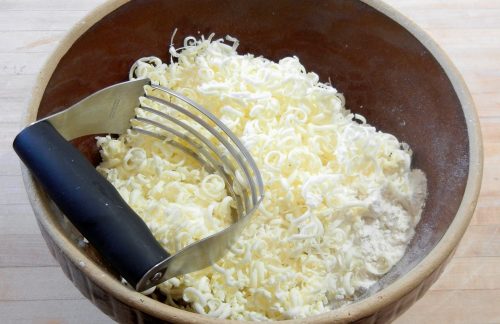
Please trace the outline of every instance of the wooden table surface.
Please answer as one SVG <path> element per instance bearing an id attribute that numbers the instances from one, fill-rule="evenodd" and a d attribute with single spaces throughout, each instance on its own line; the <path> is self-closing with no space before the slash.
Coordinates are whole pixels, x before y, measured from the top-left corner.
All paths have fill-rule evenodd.
<path id="1" fill-rule="evenodd" d="M 20 128 L 22 115 L 37 74 L 44 61 L 70 27 L 104 0 L 0 0 L 0 184 L 0 312 L 0 323 L 111 323 L 109 319 L 81 295 L 65 277 L 58 265 L 49 253 L 36 225 L 21 179 L 19 162 L 11 147 L 13 138 Z M 399 319 L 396 323 L 500 323 L 500 0 L 390 0 L 386 1 L 412 19 L 432 36 L 449 55 L 463 75 L 476 102 L 482 127 L 485 154 L 484 175 L 481 194 L 475 215 L 454 257 L 439 280 L 435 283 L 427 294 Z"/>

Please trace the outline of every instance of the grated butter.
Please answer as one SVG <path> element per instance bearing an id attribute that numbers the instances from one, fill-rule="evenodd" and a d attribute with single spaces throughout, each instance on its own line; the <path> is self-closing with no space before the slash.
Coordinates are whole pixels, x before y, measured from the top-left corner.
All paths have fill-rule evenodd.
<path id="1" fill-rule="evenodd" d="M 419 221 L 425 198 L 426 182 L 423 172 L 410 169 L 412 151 L 407 145 L 367 124 L 365 118 L 346 109 L 343 97 L 329 84 L 320 83 L 318 75 L 307 71 L 297 57 L 286 57 L 276 63 L 250 54 L 240 55 L 236 51 L 239 41 L 228 36 L 229 45 L 211 35 L 208 39 L 187 37 L 181 50 L 170 46 L 171 62 L 167 64 L 154 57 L 144 58 L 134 64 L 130 77 L 148 77 L 155 83 L 168 87 L 188 97 L 214 113 L 237 135 L 252 154 L 262 172 L 266 195 L 265 200 L 240 238 L 223 259 L 207 269 L 168 280 L 158 287 L 167 294 L 167 304 L 217 318 L 244 320 L 275 320 L 305 317 L 322 313 L 350 302 L 379 279 L 402 257 Z M 98 139 L 103 161 L 98 169 L 118 190 L 122 196 L 145 221 L 159 242 L 169 251 L 174 251 L 224 228 L 229 222 L 233 203 L 220 176 L 208 173 L 189 157 L 157 139 L 128 132 L 117 139 L 102 137 Z"/>

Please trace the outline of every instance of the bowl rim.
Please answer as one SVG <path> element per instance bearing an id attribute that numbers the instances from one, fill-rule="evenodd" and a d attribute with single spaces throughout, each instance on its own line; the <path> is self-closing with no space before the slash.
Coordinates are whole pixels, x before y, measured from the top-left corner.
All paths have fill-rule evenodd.
<path id="1" fill-rule="evenodd" d="M 328 312 L 303 319 L 282 321 L 288 323 L 334 323 L 357 320 L 370 316 L 387 306 L 399 300 L 418 286 L 422 281 L 428 277 L 452 254 L 467 228 L 476 206 L 481 185 L 483 166 L 483 154 L 482 139 L 479 121 L 473 100 L 461 75 L 448 56 L 430 36 L 408 18 L 380 0 L 360 0 L 399 24 L 414 36 L 433 55 L 445 72 L 459 98 L 466 122 L 469 142 L 469 169 L 467 182 L 462 201 L 454 219 L 441 239 L 423 260 L 407 273 L 380 291 L 362 300 Z M 25 166 L 21 164 L 23 181 L 31 204 L 38 222 L 48 234 L 61 251 L 95 284 L 121 302 L 145 313 L 165 320 L 196 323 L 215 323 L 220 321 L 206 316 L 181 310 L 159 302 L 127 288 L 73 246 L 60 229 L 48 216 L 52 211 L 51 203 L 44 195 L 40 195 L 41 189 Z M 49 56 L 39 74 L 23 119 L 24 124 L 28 124 L 36 120 L 37 110 L 46 87 L 58 63 L 78 38 L 106 15 L 128 2 L 128 0 L 109 0 L 91 11 L 67 32 L 56 48 Z M 226 321 L 225 322 L 241 323 L 241 321 Z"/>

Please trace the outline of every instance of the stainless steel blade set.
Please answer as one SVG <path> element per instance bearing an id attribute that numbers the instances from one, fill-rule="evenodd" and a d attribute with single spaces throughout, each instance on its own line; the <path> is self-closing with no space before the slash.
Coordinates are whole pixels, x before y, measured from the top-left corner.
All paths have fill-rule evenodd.
<path id="1" fill-rule="evenodd" d="M 142 111 L 151 117 L 136 116 L 131 120 L 132 130 L 158 138 L 194 157 L 211 172 L 215 172 L 223 178 L 230 193 L 236 203 L 236 215 L 234 223 L 227 228 L 186 247 L 159 264 L 148 273 L 140 283 L 145 287 L 151 286 L 150 281 L 155 278 L 167 279 L 175 276 L 204 268 L 223 256 L 226 250 L 234 241 L 262 200 L 264 194 L 262 178 L 255 162 L 250 154 L 240 141 L 229 129 L 224 123 L 203 107 L 189 99 L 167 88 L 156 85 L 149 85 L 149 91 L 144 96 L 147 100 L 142 101 L 136 112 Z M 148 102 L 165 108 L 160 110 L 152 107 L 145 102 Z M 165 100 L 165 94 L 171 100 Z"/>
<path id="2" fill-rule="evenodd" d="M 234 242 L 264 197 L 263 182 L 255 161 L 239 139 L 218 119 L 209 111 L 187 98 L 167 88 L 151 84 L 150 79 L 140 79 L 114 85 L 97 92 L 64 111 L 35 122 L 21 131 L 14 142 L 15 150 L 60 209 L 116 270 L 138 291 L 143 291 L 172 277 L 205 268 L 220 259 Z M 158 138 L 174 148 L 179 149 L 196 159 L 206 169 L 221 176 L 235 204 L 234 222 L 223 230 L 190 245 L 171 255 L 162 249 L 142 221 L 121 198 L 118 193 L 67 141 L 86 135 L 99 134 L 122 134 L 130 128 L 137 132 Z M 140 96 L 145 97 L 139 104 Z"/>

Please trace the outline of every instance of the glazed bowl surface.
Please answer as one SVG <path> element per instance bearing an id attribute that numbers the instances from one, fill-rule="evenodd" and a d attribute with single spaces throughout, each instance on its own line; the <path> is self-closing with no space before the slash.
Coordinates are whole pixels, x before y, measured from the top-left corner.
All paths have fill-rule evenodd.
<path id="1" fill-rule="evenodd" d="M 442 50 L 413 23 L 381 2 L 372 0 L 362 1 L 324 0 L 317 1 L 265 0 L 244 1 L 196 0 L 144 0 L 132 1 L 112 0 L 96 9 L 71 30 L 52 55 L 41 72 L 28 109 L 27 123 L 64 109 L 100 89 L 127 79 L 130 67 L 137 58 L 154 55 L 169 61 L 168 48 L 172 34 L 177 29 L 174 43 L 178 48 L 186 36 L 208 35 L 214 32 L 217 38 L 230 35 L 240 40 L 239 53 L 250 53 L 274 60 L 293 55 L 297 56 L 308 71 L 315 71 L 323 82 L 331 80 L 334 86 L 345 95 L 348 109 L 366 117 L 369 123 L 409 144 L 414 153 L 413 167 L 422 169 L 428 177 L 428 198 L 415 236 L 402 260 L 358 301 L 327 313 L 305 319 L 299 322 L 322 323 L 358 321 L 363 322 L 387 322 L 397 317 L 423 295 L 437 278 L 452 255 L 470 220 L 476 204 L 482 175 L 482 147 L 478 121 L 472 100 L 462 79 Z M 81 236 L 57 210 L 27 170 L 23 167 L 24 181 L 42 233 L 52 253 L 79 290 L 104 312 L 119 322 L 188 322 L 207 323 L 215 320 L 171 307 L 124 287 L 92 248 L 80 245 Z M 93 139 L 74 142 L 95 164 L 99 161 Z"/>

